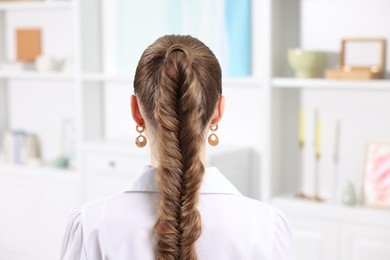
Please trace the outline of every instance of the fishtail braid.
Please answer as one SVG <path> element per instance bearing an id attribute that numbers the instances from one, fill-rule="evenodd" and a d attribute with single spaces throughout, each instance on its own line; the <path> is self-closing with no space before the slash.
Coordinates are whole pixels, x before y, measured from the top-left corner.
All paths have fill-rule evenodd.
<path id="1" fill-rule="evenodd" d="M 144 51 L 137 69 L 134 84 L 135 92 L 138 96 L 148 118 L 152 122 L 157 134 L 157 141 L 159 165 L 157 171 L 157 182 L 160 190 L 158 206 L 158 219 L 154 227 L 154 233 L 156 240 L 156 260 L 193 260 L 197 259 L 195 243 L 201 234 L 201 217 L 197 207 L 199 196 L 199 191 L 205 170 L 204 166 L 200 157 L 200 152 L 205 142 L 205 128 L 211 119 L 219 97 L 222 93 L 221 84 L 221 70 L 218 62 L 211 50 L 198 40 L 189 36 L 171 36 L 161 37 Z"/>

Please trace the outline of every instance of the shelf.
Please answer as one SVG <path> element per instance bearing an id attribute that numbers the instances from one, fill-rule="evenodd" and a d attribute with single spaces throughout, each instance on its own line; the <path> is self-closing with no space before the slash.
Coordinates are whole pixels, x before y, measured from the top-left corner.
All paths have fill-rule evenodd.
<path id="1" fill-rule="evenodd" d="M 275 88 L 288 88 L 317 89 L 336 90 L 340 89 L 347 90 L 379 90 L 390 91 L 390 80 L 361 80 L 357 81 L 349 80 L 331 80 L 319 78 L 311 79 L 282 78 L 272 78 L 272 86 Z"/>
<path id="2" fill-rule="evenodd" d="M 83 142 L 80 148 L 84 151 L 109 152 L 108 153 L 114 152 L 112 153 L 128 153 L 140 155 L 144 156 L 149 157 L 149 150 L 148 148 L 144 149 L 140 149 L 136 147 L 132 140 L 125 139 L 119 138 L 120 139 L 112 140 L 90 141 Z"/>
<path id="3" fill-rule="evenodd" d="M 233 87 L 237 88 L 238 87 L 260 87 L 262 84 L 261 79 L 254 78 L 250 77 L 246 77 L 244 78 L 223 78 L 222 80 L 222 84 L 223 88 L 226 87 L 228 88 Z"/>
<path id="4" fill-rule="evenodd" d="M 96 82 L 102 81 L 103 82 L 115 83 L 128 84 L 133 85 L 133 75 L 116 75 L 112 74 L 94 73 L 84 73 L 81 78 L 85 81 Z M 259 87 L 261 84 L 261 80 L 256 78 L 246 77 L 244 78 L 223 78 L 222 83 L 223 87 L 228 87 L 226 88 L 235 87 Z"/>
<path id="5" fill-rule="evenodd" d="M 35 11 L 39 10 L 56 9 L 65 9 L 72 8 L 73 4 L 73 2 L 71 1 L 67 1 L 63 0 L 65 1 L 30 1 L 8 2 L 1 2 L 0 5 L 0 11 L 28 10 Z"/>
<path id="6" fill-rule="evenodd" d="M 67 80 L 71 80 L 75 79 L 73 74 L 57 72 L 44 72 L 24 71 L 22 72 L 0 71 L 0 79 L 8 79 L 12 80 L 16 79 L 21 80 L 62 80 L 60 81 Z"/>
<path id="7" fill-rule="evenodd" d="M 4 174 L 21 175 L 27 176 L 40 175 L 40 176 L 44 175 L 46 176 L 51 175 L 55 176 L 62 175 L 60 176 L 67 175 L 74 175 L 78 172 L 76 170 L 64 169 L 59 169 L 49 166 L 45 165 L 39 166 L 19 165 L 6 163 L 0 163 L 0 175 Z"/>
<path id="8" fill-rule="evenodd" d="M 271 200 L 271 204 L 285 212 L 288 216 L 289 211 L 295 216 L 299 215 L 318 219 L 323 219 L 339 221 L 352 222 L 364 224 L 364 223 L 371 224 L 384 225 L 390 227 L 390 210 L 359 206 L 346 206 L 322 202 L 316 202 L 296 199 L 291 197 L 279 197 Z"/>
<path id="9" fill-rule="evenodd" d="M 81 77 L 82 80 L 86 81 L 97 82 L 101 81 L 102 82 L 120 83 L 123 84 L 133 84 L 133 77 L 129 75 L 118 75 L 112 74 L 94 73 L 83 73 Z"/>

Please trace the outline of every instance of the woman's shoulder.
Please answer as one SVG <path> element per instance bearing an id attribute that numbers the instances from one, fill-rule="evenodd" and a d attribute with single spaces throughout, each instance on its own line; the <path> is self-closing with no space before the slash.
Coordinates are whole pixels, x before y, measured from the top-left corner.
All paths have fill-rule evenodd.
<path id="1" fill-rule="evenodd" d="M 250 204 L 252 204 L 254 208 L 255 208 L 262 213 L 266 212 L 272 216 L 276 222 L 280 220 L 285 220 L 286 218 L 286 216 L 284 212 L 278 208 L 269 203 L 254 199 L 243 196 L 247 200 L 248 200 Z"/>
<path id="2" fill-rule="evenodd" d="M 269 219 L 272 248 L 272 259 L 294 260 L 296 256 L 295 247 L 295 243 L 292 232 L 291 226 L 287 216 L 283 211 L 267 203 L 252 199 L 247 198 L 254 206 L 257 211 L 260 223 L 265 219 L 259 216 L 269 215 Z"/>
<path id="3" fill-rule="evenodd" d="M 74 210 L 74 211 L 70 213 L 64 225 L 65 226 L 63 234 L 61 252 L 61 260 L 81 259 L 86 259 L 86 242 L 90 244 L 94 240 L 92 235 L 94 230 L 99 230 L 101 225 L 102 220 L 104 215 L 104 211 L 106 200 L 110 197 L 105 197 L 107 198 L 98 199 L 84 204 Z M 98 232 L 94 232 L 97 234 Z"/>
<path id="4" fill-rule="evenodd" d="M 83 204 L 72 211 L 68 216 L 66 220 L 65 225 L 66 229 L 75 231 L 76 232 L 70 232 L 72 235 L 77 232 L 85 231 L 86 223 L 87 221 L 88 225 L 93 225 L 93 223 L 98 223 L 101 219 L 105 210 L 107 200 L 118 196 L 120 194 L 115 194 L 115 196 L 111 196 L 97 199 Z"/>
<path id="5" fill-rule="evenodd" d="M 229 204 L 238 210 L 250 211 L 254 214 L 263 216 L 268 215 L 274 217 L 272 218 L 280 217 L 285 218 L 284 214 L 281 210 L 266 202 L 256 199 L 240 194 L 238 195 L 228 196 L 224 196 L 225 199 L 226 197 L 226 203 Z"/>
<path id="6" fill-rule="evenodd" d="M 99 230 L 108 223 L 120 223 L 125 222 L 129 225 L 135 225 L 140 222 L 144 222 L 151 219 L 153 216 L 149 213 L 154 212 L 153 209 L 156 199 L 154 193 L 149 193 L 131 192 L 122 191 L 91 201 L 80 206 L 75 212 L 70 215 L 70 221 L 79 221 L 83 228 L 84 234 L 89 234 L 94 231 Z M 137 211 L 137 215 L 133 213 Z"/>
<path id="7" fill-rule="evenodd" d="M 296 255 L 295 248 L 295 244 L 290 223 L 285 213 L 281 210 L 275 207 L 270 204 L 257 200 L 245 197 L 241 199 L 250 205 L 251 205 L 252 211 L 254 215 L 255 221 L 254 222 L 258 223 L 258 228 L 264 230 L 268 230 L 270 235 L 271 249 L 272 259 L 282 260 L 294 260 Z M 253 225 L 256 227 L 256 224 Z"/>
<path id="8" fill-rule="evenodd" d="M 264 217 L 267 216 L 269 217 L 269 221 L 272 222 L 274 229 L 273 227 L 273 232 L 275 233 L 279 233 L 290 232 L 290 225 L 287 217 L 285 213 L 281 210 L 268 203 L 258 200 L 250 198 L 243 196 L 241 196 L 243 201 L 247 201 L 245 202 L 248 203 L 251 210 L 259 219 L 260 220 L 264 220 Z"/>
<path id="9" fill-rule="evenodd" d="M 219 194 L 215 196 L 205 196 L 201 198 L 199 205 L 202 214 L 212 219 L 216 218 L 219 219 L 223 217 L 227 222 L 233 222 L 243 226 L 250 225 L 258 229 L 265 230 L 270 234 L 284 223 L 288 225 L 287 219 L 284 213 L 279 209 L 268 203 L 239 194 Z"/>
<path id="10" fill-rule="evenodd" d="M 65 228 L 63 234 L 63 238 L 62 242 L 60 260 L 80 259 L 85 259 L 84 242 L 83 228 L 82 221 L 81 212 L 80 207 L 71 213 L 65 223 Z"/>

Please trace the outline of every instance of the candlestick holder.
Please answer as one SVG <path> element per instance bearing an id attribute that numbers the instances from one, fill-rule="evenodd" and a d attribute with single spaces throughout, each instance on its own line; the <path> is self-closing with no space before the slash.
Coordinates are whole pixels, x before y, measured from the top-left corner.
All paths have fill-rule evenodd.
<path id="1" fill-rule="evenodd" d="M 333 178 L 332 189 L 332 202 L 335 204 L 339 203 L 338 202 L 338 180 L 337 182 L 338 173 L 337 175 L 338 169 L 336 163 L 334 166 Z"/>
<path id="2" fill-rule="evenodd" d="M 319 196 L 320 177 L 320 158 L 321 158 L 320 154 L 317 153 L 315 159 L 315 168 L 314 185 L 314 196 L 312 199 L 317 202 L 321 202 L 325 201 L 324 199 Z"/>
<path id="3" fill-rule="evenodd" d="M 338 180 L 339 176 L 338 171 L 339 162 L 340 150 L 340 139 L 341 125 L 341 121 L 337 119 L 335 127 L 334 147 L 333 162 L 333 168 L 332 189 L 332 200 L 334 204 L 338 204 L 338 190 L 339 189 Z"/>
<path id="4" fill-rule="evenodd" d="M 336 204 L 338 203 L 338 160 L 336 159 L 334 159 L 333 166 L 333 170 L 332 187 L 332 201 L 335 205 Z"/>
<path id="5" fill-rule="evenodd" d="M 309 199 L 310 197 L 305 194 L 303 190 L 304 184 L 304 166 L 303 168 L 304 162 L 304 143 L 303 141 L 299 141 L 300 159 L 300 163 L 298 163 L 298 194 L 295 195 L 296 198 L 301 199 Z"/>

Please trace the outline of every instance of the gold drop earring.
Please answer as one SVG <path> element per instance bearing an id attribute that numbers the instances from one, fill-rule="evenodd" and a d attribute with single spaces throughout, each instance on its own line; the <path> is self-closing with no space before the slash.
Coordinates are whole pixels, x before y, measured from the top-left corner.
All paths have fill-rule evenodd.
<path id="1" fill-rule="evenodd" d="M 219 139 L 217 135 L 215 134 L 216 133 L 214 132 L 218 130 L 218 124 L 214 126 L 210 126 L 210 130 L 213 132 L 209 135 L 208 139 L 208 143 L 212 146 L 214 146 L 218 145 L 219 141 Z"/>
<path id="2" fill-rule="evenodd" d="M 147 140 L 145 136 L 142 134 L 144 131 L 144 126 L 141 126 L 137 125 L 136 127 L 136 131 L 140 134 L 139 135 L 136 139 L 135 142 L 137 146 L 137 147 L 141 148 L 145 146 L 147 144 Z"/>

